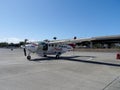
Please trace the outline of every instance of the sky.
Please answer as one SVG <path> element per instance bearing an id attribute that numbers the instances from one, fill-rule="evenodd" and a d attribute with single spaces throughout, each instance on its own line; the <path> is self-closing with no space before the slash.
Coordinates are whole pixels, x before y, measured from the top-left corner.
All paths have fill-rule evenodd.
<path id="1" fill-rule="evenodd" d="M 30 40 L 43 40 L 47 39 L 52 40 L 54 36 L 58 38 L 56 39 L 70 39 L 74 37 L 75 36 L 78 38 L 84 38 L 100 36 L 116 35 L 120 35 L 120 0 L 0 0 L 0 42 L 6 41 L 9 42 L 14 42 L 26 39 L 26 38 Z"/>

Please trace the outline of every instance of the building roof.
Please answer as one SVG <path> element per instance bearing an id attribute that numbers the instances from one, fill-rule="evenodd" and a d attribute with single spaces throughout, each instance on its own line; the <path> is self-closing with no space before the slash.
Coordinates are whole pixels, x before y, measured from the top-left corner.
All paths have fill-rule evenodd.
<path id="1" fill-rule="evenodd" d="M 111 36 L 104 36 L 96 37 L 92 37 L 93 40 L 102 40 L 115 39 L 120 39 L 120 35 L 113 35 Z"/>

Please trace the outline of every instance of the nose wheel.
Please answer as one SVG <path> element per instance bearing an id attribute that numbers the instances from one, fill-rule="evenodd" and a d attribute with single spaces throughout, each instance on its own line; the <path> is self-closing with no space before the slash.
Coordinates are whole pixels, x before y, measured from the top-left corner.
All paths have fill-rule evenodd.
<path id="1" fill-rule="evenodd" d="M 27 56 L 27 59 L 30 60 L 31 60 L 31 56 Z"/>

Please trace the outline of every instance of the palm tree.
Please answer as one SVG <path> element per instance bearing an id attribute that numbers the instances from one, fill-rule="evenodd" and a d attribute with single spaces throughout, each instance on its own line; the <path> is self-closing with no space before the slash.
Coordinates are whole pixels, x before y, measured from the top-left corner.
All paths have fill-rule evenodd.
<path id="1" fill-rule="evenodd" d="M 29 40 L 27 39 L 24 40 L 25 44 L 27 44 L 25 43 Z"/>
<path id="2" fill-rule="evenodd" d="M 77 39 L 76 35 L 75 37 L 74 35 L 74 40 Z"/>
<path id="3" fill-rule="evenodd" d="M 53 37 L 54 40 L 58 39 L 56 38 L 58 37 Z"/>

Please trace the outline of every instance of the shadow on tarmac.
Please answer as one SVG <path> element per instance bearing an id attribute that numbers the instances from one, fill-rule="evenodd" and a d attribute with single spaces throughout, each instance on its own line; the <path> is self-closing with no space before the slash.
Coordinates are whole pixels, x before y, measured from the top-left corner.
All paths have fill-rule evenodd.
<path id="1" fill-rule="evenodd" d="M 85 63 L 96 64 L 100 65 L 113 66 L 120 67 L 120 64 L 109 63 L 107 62 L 102 62 L 89 60 L 75 59 L 79 57 L 84 57 L 97 58 L 93 56 L 70 56 L 66 57 L 68 56 L 63 56 L 58 59 L 54 58 L 56 57 L 49 56 L 44 58 L 38 58 L 30 60 L 33 61 L 44 61 L 48 60 L 46 61 L 51 60 L 51 61 L 58 60 L 62 60 L 73 61 Z"/>
<path id="2" fill-rule="evenodd" d="M 55 59 L 57 58 L 50 56 L 46 56 L 48 57 L 37 58 L 29 60 L 32 61 L 47 61 L 52 60 L 50 61 L 59 60 L 63 60 L 64 59 L 65 60 L 71 58 L 76 58 L 81 56 L 76 56 L 64 57 L 65 56 L 58 58 L 60 59 Z"/>
<path id="3" fill-rule="evenodd" d="M 120 64 L 116 64 L 104 62 L 93 61 L 89 60 L 84 60 L 72 59 L 67 59 L 70 61 L 75 61 L 84 63 L 88 63 L 101 65 L 113 66 L 120 67 Z"/>

